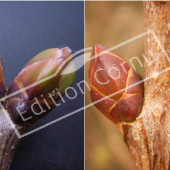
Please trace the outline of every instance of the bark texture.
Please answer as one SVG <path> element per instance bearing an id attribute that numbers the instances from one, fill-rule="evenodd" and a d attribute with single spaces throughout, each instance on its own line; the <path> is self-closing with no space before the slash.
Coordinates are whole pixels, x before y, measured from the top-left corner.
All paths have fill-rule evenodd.
<path id="1" fill-rule="evenodd" d="M 145 45 L 145 55 L 147 59 L 145 62 L 145 77 L 151 77 L 144 83 L 145 87 L 144 99 L 144 103 L 142 111 L 139 117 L 132 123 L 122 123 L 119 127 L 124 135 L 124 139 L 129 149 L 130 154 L 132 159 L 134 170 L 170 170 L 170 71 L 168 70 L 163 73 L 159 75 L 162 71 L 170 67 L 170 58 L 166 56 L 166 52 L 169 57 L 170 55 L 170 2 L 146 2 L 145 0 L 144 5 L 145 25 L 146 31 L 153 30 L 159 41 L 156 41 L 152 33 L 146 36 Z M 165 51 L 163 52 L 160 47 L 160 43 Z"/>
<path id="2" fill-rule="evenodd" d="M 10 166 L 10 163 L 12 160 L 13 155 L 20 140 L 19 139 L 14 131 L 13 127 L 17 126 L 15 125 L 11 126 L 10 122 L 9 121 L 6 117 L 3 111 L 1 109 L 0 111 L 0 144 L 0 170 L 8 170 Z M 21 134 L 24 130 L 24 129 L 17 127 Z"/>

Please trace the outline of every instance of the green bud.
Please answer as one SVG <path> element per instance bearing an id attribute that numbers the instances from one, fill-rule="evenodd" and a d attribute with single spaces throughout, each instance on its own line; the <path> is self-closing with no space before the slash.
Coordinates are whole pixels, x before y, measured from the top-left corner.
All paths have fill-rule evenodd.
<path id="1" fill-rule="evenodd" d="M 22 122 L 21 118 L 14 107 L 23 103 L 23 107 L 22 110 L 26 109 L 26 115 L 34 115 L 29 108 L 30 104 L 34 102 L 35 98 L 39 98 L 42 104 L 43 100 L 39 97 L 43 96 L 49 101 L 50 109 L 55 107 L 54 103 L 51 102 L 49 98 L 49 94 L 54 94 L 54 99 L 58 100 L 61 98 L 56 94 L 60 92 L 63 96 L 65 93 L 65 89 L 73 85 L 75 78 L 75 67 L 73 66 L 74 71 L 64 75 L 64 71 L 67 66 L 72 60 L 71 54 L 72 56 L 71 50 L 67 47 L 61 49 L 55 48 L 46 50 L 40 53 L 30 60 L 24 67 L 9 87 L 7 93 L 9 95 L 15 92 L 20 91 L 19 93 L 12 96 L 7 100 L 7 108 L 10 114 L 12 119 L 16 124 L 25 125 L 30 125 L 36 121 L 29 120 L 31 121 Z M 34 120 L 43 117 L 42 115 L 37 116 L 36 115 Z M 43 115 L 47 115 L 47 113 L 43 114 Z M 50 112 L 51 110 L 47 111 Z"/>

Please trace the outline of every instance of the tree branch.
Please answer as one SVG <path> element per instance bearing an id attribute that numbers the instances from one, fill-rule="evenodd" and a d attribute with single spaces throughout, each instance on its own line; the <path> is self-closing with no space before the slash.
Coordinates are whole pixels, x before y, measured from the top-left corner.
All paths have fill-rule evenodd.
<path id="1" fill-rule="evenodd" d="M 14 130 L 9 122 L 9 121 L 6 117 L 3 111 L 1 109 L 0 112 L 0 145 L 0 170 L 8 170 L 10 166 L 10 162 L 11 162 L 15 151 L 20 140 L 19 139 L 14 131 Z M 24 132 L 24 129 L 19 127 L 16 128 L 22 133 Z M 17 126 L 15 125 L 13 124 L 13 126 Z"/>
<path id="2" fill-rule="evenodd" d="M 129 149 L 130 154 L 132 159 L 134 170 L 166 170 L 170 169 L 170 110 L 170 72 L 169 70 L 159 75 L 158 74 L 162 71 L 170 67 L 170 64 L 164 53 L 159 46 L 159 42 L 155 41 L 155 39 L 151 33 L 146 36 L 145 47 L 145 55 L 149 61 L 155 60 L 151 63 L 145 62 L 145 77 L 152 77 L 143 84 L 145 85 L 144 102 L 142 112 L 138 118 L 132 123 L 122 123 L 119 127 L 122 131 L 124 135 L 124 139 Z M 153 30 L 161 44 L 169 57 L 170 55 L 170 2 L 148 2 L 144 1 L 145 26 L 146 30 Z M 153 53 L 153 56 L 150 54 Z"/>

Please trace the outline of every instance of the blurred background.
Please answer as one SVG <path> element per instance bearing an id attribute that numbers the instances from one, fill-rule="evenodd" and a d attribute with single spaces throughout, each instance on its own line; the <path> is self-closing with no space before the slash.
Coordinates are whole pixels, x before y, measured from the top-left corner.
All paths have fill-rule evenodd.
<path id="1" fill-rule="evenodd" d="M 73 53 L 84 48 L 84 2 L 65 2 L 61 1 L 53 2 L 28 2 L 0 2 L 0 21 L 1 25 L 0 32 L 0 51 L 4 65 L 6 81 L 6 85 L 9 86 L 15 77 L 20 72 L 22 68 L 30 59 L 43 50 L 50 48 L 61 48 L 68 45 L 73 51 Z M 83 110 L 78 113 L 58 122 L 26 137 L 22 138 L 11 165 L 10 170 L 74 170 L 80 170 L 84 169 L 84 112 Z M 76 78 L 74 87 L 78 94 L 78 96 L 74 100 L 70 100 L 65 95 L 65 103 L 61 102 L 60 106 L 55 108 L 49 115 L 40 120 L 31 127 L 27 128 L 27 132 L 33 130 L 72 112 L 84 106 L 84 96 L 80 91 L 76 84 L 83 80 L 84 80 L 84 69 L 83 67 L 76 72 Z M 74 92 L 69 91 L 69 95 L 74 97 Z M 82 56 L 82 62 L 84 62 L 84 58 Z"/>
<path id="2" fill-rule="evenodd" d="M 144 27 L 143 6 L 142 2 L 85 2 L 85 47 L 93 47 L 94 44 L 97 43 L 101 44 L 110 48 L 114 46 L 138 35 L 144 32 Z M 118 128 L 110 121 L 105 117 L 93 106 L 91 106 L 85 110 L 85 162 L 86 170 L 132 170 L 132 164 L 128 150 L 126 145 L 123 140 L 123 137 Z M 144 53 L 144 36 L 123 46 L 114 50 L 118 54 L 125 60 L 130 64 L 130 59 L 134 57 L 138 57 L 143 65 L 143 60 L 142 53 Z M 143 77 L 144 75 L 144 69 L 141 65 L 137 60 L 133 60 L 134 65 L 139 74 Z M 85 101 L 86 105 L 90 104 L 91 102 L 88 88 L 86 88 L 86 92 Z M 89 62 L 87 62 L 85 68 L 86 81 L 89 83 L 88 70 L 89 66 Z M 89 57 L 88 53 L 85 57 Z"/>

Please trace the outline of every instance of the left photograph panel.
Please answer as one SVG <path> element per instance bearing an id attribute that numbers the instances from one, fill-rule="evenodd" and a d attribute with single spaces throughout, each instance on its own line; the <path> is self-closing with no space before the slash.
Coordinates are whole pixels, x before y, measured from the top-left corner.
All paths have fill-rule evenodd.
<path id="1" fill-rule="evenodd" d="M 61 170 L 84 170 L 84 49 L 84 2 L 63 1 L 53 2 L 31 2 L 33 1 L 21 2 L 15 2 L 0 2 L 0 21 L 1 25 L 0 32 L 0 118 L 0 169 L 7 170 L 21 170 L 25 169 L 34 170 L 52 170 L 56 169 Z"/>

